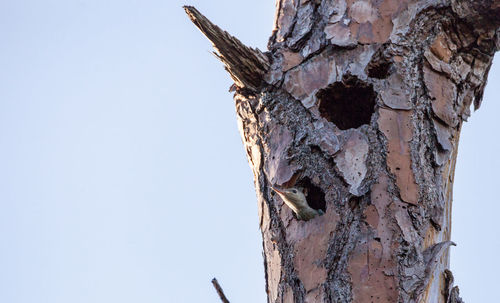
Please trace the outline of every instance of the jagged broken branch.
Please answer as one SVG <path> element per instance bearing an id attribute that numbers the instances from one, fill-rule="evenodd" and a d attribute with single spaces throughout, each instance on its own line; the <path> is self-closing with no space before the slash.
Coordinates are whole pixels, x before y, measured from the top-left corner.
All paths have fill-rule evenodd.
<path id="1" fill-rule="evenodd" d="M 246 46 L 236 38 L 224 31 L 214 24 L 192 6 L 184 6 L 185 11 L 191 20 L 200 30 L 213 44 L 215 50 L 214 54 L 225 64 L 225 68 L 230 74 L 236 85 L 242 88 L 247 88 L 253 91 L 257 91 L 261 85 L 263 76 L 267 71 L 269 67 L 269 61 L 265 54 L 258 50 Z"/>

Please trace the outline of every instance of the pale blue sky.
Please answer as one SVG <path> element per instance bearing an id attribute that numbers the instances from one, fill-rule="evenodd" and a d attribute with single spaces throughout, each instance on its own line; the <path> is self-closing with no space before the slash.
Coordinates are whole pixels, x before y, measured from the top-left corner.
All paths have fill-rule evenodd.
<path id="1" fill-rule="evenodd" d="M 195 5 L 212 20 L 250 45 L 265 49 L 272 28 L 274 0 L 153 1 L 61 1 L 0 0 L 0 302 L 10 303 L 149 302 L 220 302 L 209 281 L 214 275 L 218 278 L 232 302 L 265 302 L 263 263 L 253 182 L 237 129 L 232 97 L 227 91 L 231 81 L 219 62 L 210 55 L 211 46 L 188 20 L 181 7 L 184 3 Z M 497 195 L 500 145 L 496 121 L 500 108 L 500 61 L 492 69 L 483 107 L 465 125 L 461 142 L 455 189 L 453 239 L 459 245 L 452 249 L 452 268 L 466 302 L 484 302 L 493 298 L 500 266 L 497 260 L 500 242 L 497 232 L 497 215 L 500 211 Z"/>

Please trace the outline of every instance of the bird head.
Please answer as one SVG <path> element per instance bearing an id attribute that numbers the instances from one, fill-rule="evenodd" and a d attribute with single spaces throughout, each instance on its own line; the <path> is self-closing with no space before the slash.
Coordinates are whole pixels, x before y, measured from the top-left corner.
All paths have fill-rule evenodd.
<path id="1" fill-rule="evenodd" d="M 271 188 L 282 198 L 284 202 L 293 204 L 295 207 L 300 208 L 306 206 L 307 204 L 306 198 L 304 194 L 301 189 L 293 187 L 289 188 L 281 188 L 277 186 L 272 186 Z"/>

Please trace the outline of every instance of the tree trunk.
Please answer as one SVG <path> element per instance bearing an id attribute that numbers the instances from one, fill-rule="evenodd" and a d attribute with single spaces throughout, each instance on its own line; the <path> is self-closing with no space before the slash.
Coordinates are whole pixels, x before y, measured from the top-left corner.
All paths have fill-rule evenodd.
<path id="1" fill-rule="evenodd" d="M 500 0 L 278 0 L 275 27 L 266 53 L 248 47 L 214 25 L 192 7 L 184 7 L 192 20 L 213 43 L 218 57 L 223 61 L 235 82 L 233 88 L 240 131 L 255 178 L 263 243 L 268 302 L 427 302 L 452 303 L 461 302 L 449 268 L 449 256 L 453 178 L 461 125 L 470 114 L 470 104 L 479 109 L 488 73 L 495 51 L 500 48 Z M 310 207 L 323 213 L 310 220 L 301 220 L 270 187 L 293 188 L 303 191 Z"/>

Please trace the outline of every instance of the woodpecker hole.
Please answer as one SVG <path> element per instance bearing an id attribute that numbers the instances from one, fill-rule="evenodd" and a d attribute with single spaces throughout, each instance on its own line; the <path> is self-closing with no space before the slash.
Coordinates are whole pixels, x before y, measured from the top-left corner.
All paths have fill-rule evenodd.
<path id="1" fill-rule="evenodd" d="M 297 183 L 297 186 L 304 188 L 304 194 L 306 195 L 306 199 L 310 207 L 316 210 L 320 210 L 326 213 L 326 206 L 325 195 L 322 189 L 312 183 L 307 177 Z"/>
<path id="2" fill-rule="evenodd" d="M 392 60 L 383 55 L 386 50 L 386 47 L 381 47 L 372 57 L 371 61 L 368 64 L 365 70 L 367 74 L 370 78 L 383 79 L 387 78 L 389 76 L 392 65 Z"/>
<path id="3" fill-rule="evenodd" d="M 391 63 L 387 61 L 381 61 L 383 62 L 378 62 L 368 66 L 367 68 L 367 72 L 368 76 L 372 78 L 383 79 L 387 78 L 389 74 L 390 66 L 391 68 Z"/>
<path id="4" fill-rule="evenodd" d="M 319 111 L 322 117 L 332 122 L 342 130 L 361 127 L 359 126 L 370 123 L 371 117 L 374 111 L 376 95 L 371 84 L 366 83 L 360 80 L 356 77 L 350 77 L 341 82 L 336 82 L 324 89 L 319 91 L 316 96 L 319 101 Z"/>

